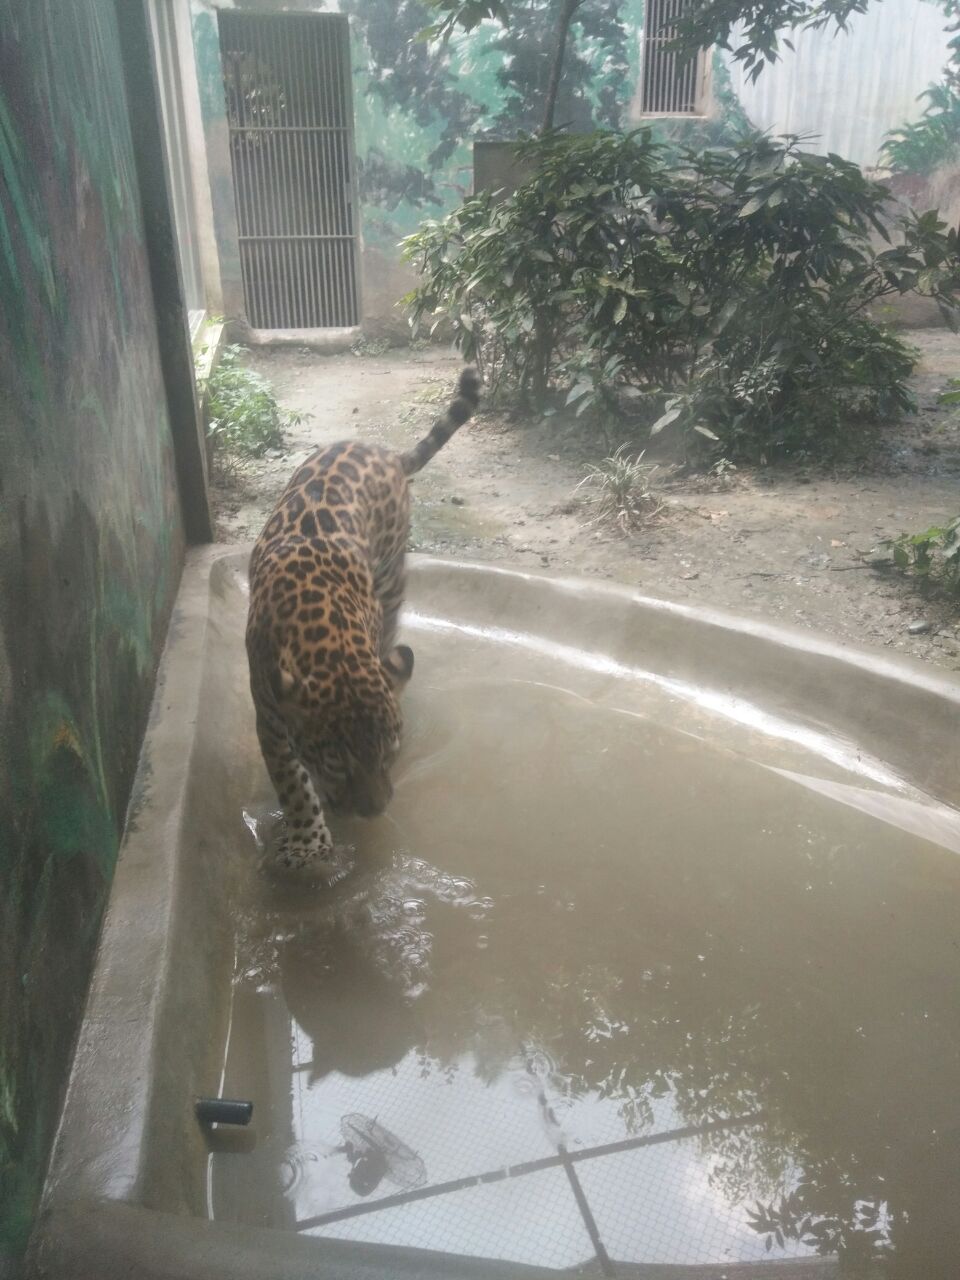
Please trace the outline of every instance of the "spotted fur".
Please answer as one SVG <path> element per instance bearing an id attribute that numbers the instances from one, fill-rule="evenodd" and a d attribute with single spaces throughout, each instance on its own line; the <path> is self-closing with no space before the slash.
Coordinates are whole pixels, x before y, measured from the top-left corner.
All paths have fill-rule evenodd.
<path id="1" fill-rule="evenodd" d="M 312 455 L 294 474 L 253 549 L 250 567 L 250 601 L 246 639 L 259 743 L 286 819 L 278 860 L 295 869 L 331 852 L 332 841 L 322 807 L 371 817 L 383 811 L 392 794 L 389 770 L 399 747 L 401 723 L 397 694 L 413 672 L 413 651 L 393 643 L 404 592 L 404 558 L 409 529 L 409 480 L 476 410 L 481 386 L 475 370 L 462 371 L 455 398 L 424 439 L 406 454 L 356 442 L 341 442 Z"/>

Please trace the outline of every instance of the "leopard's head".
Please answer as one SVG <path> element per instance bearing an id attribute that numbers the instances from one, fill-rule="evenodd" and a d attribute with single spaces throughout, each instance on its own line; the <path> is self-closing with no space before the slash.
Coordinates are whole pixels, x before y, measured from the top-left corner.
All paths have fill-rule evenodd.
<path id="1" fill-rule="evenodd" d="M 375 659 L 343 681 L 303 679 L 281 662 L 274 691 L 280 709 L 301 758 L 309 768 L 324 802 L 336 811 L 370 818 L 382 814 L 394 793 L 389 773 L 399 750 L 401 726 L 398 695 L 413 673 L 413 651 L 402 645 L 394 648 L 384 660 Z"/>

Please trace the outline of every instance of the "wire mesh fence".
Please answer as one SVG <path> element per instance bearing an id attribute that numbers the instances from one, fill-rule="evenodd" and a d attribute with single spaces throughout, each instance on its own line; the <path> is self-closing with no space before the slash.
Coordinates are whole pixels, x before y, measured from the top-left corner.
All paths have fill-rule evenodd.
<path id="1" fill-rule="evenodd" d="M 318 1236 L 435 1250 L 565 1270 L 589 1267 L 604 1275 L 628 1275 L 637 1265 L 716 1269 L 708 1274 L 722 1277 L 725 1267 L 802 1258 L 810 1251 L 789 1242 L 768 1251 L 765 1240 L 750 1228 L 744 1206 L 732 1201 L 712 1180 L 700 1146 L 705 1138 L 763 1127 L 763 1117 L 747 1116 L 632 1135 L 624 1133 L 609 1141 L 567 1148 L 562 1119 L 522 1063 L 491 1083 L 453 1064 L 444 1075 L 413 1055 L 397 1068 L 360 1081 L 324 1080 L 324 1123 L 312 1110 L 309 1097 L 301 1097 L 301 1125 L 361 1136 L 329 1147 L 324 1159 L 342 1162 L 339 1190 L 331 1192 L 328 1176 L 323 1196 L 301 1186 L 297 1205 L 296 1230 Z M 351 1111 L 337 1122 L 333 1108 L 362 1103 L 377 1116 Z M 615 1132 L 608 1116 L 600 1116 L 599 1130 Z"/>

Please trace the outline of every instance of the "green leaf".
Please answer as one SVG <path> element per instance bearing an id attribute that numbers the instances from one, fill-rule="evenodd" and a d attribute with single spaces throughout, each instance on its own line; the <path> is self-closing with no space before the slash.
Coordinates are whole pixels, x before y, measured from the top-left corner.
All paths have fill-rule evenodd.
<path id="1" fill-rule="evenodd" d="M 568 406 L 580 399 L 585 395 L 593 391 L 593 385 L 589 382 L 578 382 L 573 386 L 568 394 L 565 402 Z"/>
<path id="2" fill-rule="evenodd" d="M 739 210 L 738 218 L 745 218 L 754 214 L 764 207 L 766 202 L 764 198 L 759 196 L 751 199 Z"/>
<path id="3" fill-rule="evenodd" d="M 700 424 L 695 424 L 693 430 L 713 441 L 719 442 L 720 437 L 707 427 Z"/>
<path id="4" fill-rule="evenodd" d="M 678 419 L 682 412 L 682 408 L 674 408 L 663 414 L 653 425 L 650 432 L 651 436 L 657 435 L 668 426 Z"/>

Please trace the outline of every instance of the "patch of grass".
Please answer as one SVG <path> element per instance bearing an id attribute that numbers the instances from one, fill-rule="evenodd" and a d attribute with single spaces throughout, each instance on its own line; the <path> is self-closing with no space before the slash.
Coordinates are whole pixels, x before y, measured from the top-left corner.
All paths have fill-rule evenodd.
<path id="1" fill-rule="evenodd" d="M 429 384 L 415 394 L 414 398 L 417 403 L 422 404 L 436 405 L 447 402 L 451 397 L 451 390 L 448 382 L 439 380 Z"/>
<path id="2" fill-rule="evenodd" d="M 663 504 L 650 489 L 650 481 L 657 465 L 643 464 L 643 452 L 631 457 L 630 446 L 624 443 L 611 455 L 587 467 L 587 473 L 577 486 L 574 492 L 584 491 L 583 501 L 590 513 L 588 524 L 611 523 L 624 533 L 656 518 L 662 510 Z"/>

